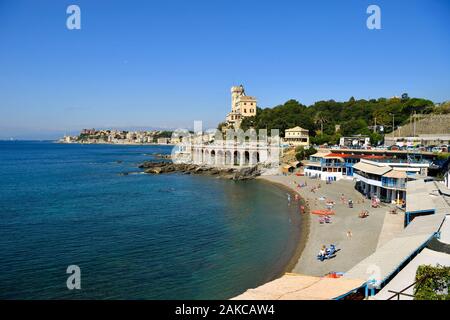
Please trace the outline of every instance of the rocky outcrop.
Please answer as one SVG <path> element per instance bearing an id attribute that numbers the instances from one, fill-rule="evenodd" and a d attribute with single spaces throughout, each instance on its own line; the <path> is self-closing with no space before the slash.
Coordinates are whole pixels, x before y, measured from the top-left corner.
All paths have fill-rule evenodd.
<path id="1" fill-rule="evenodd" d="M 150 155 L 153 156 L 155 158 L 162 159 L 166 159 L 168 160 L 172 158 L 172 155 L 170 154 L 164 154 L 154 153 Z"/>
<path id="2" fill-rule="evenodd" d="M 202 165 L 166 162 L 156 162 L 148 161 L 141 164 L 138 168 L 144 169 L 144 172 L 148 174 L 158 174 L 177 173 L 175 172 L 186 174 L 199 174 L 213 176 L 217 176 L 223 178 L 235 180 L 244 180 L 253 179 L 260 175 L 260 171 L 258 166 L 239 168 L 219 168 Z"/>

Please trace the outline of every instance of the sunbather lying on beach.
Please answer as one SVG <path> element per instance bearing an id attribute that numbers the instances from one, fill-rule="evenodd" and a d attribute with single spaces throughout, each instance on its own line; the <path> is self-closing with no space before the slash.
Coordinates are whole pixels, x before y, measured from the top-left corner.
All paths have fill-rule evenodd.
<path id="1" fill-rule="evenodd" d="M 369 216 L 369 212 L 367 210 L 363 210 L 359 213 L 359 217 L 361 218 L 365 218 Z"/>

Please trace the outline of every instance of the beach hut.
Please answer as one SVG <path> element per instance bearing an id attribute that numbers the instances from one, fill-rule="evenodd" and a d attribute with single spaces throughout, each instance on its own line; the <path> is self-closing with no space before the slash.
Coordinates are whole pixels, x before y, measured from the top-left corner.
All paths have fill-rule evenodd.
<path id="1" fill-rule="evenodd" d="M 282 173 L 284 173 L 285 174 L 294 172 L 295 167 L 291 165 L 284 165 L 282 168 Z"/>
<path id="2" fill-rule="evenodd" d="M 296 168 L 302 167 L 301 166 L 301 162 L 299 161 L 293 161 L 295 162 L 291 162 L 290 165 Z"/>

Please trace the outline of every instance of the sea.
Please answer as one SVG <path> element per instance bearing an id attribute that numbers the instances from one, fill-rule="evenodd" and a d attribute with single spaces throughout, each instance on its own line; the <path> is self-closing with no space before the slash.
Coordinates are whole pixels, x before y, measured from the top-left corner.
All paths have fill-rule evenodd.
<path id="1" fill-rule="evenodd" d="M 227 299 L 280 276 L 295 254 L 300 239 L 301 221 L 298 205 L 288 201 L 287 189 L 261 180 L 234 181 L 207 176 L 176 174 L 148 175 L 137 167 L 144 161 L 160 161 L 154 154 L 170 154 L 172 147 L 162 146 L 57 144 L 51 141 L 1 141 L 0 146 L 0 299 Z M 66 284 L 74 283 L 69 266 L 76 266 L 79 270 L 77 281 L 79 289 Z"/>

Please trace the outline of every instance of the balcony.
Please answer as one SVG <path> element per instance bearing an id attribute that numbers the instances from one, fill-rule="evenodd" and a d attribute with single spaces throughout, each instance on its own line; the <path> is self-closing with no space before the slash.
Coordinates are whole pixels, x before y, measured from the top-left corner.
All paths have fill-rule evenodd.
<path id="1" fill-rule="evenodd" d="M 386 188 L 400 190 L 406 190 L 406 184 L 404 183 L 400 183 L 392 184 L 382 183 L 382 186 Z"/>
<path id="2" fill-rule="evenodd" d="M 338 162 L 334 162 L 330 163 L 322 163 L 322 166 L 327 167 L 344 167 L 345 165 L 344 163 Z"/>
<path id="3" fill-rule="evenodd" d="M 353 177 L 357 179 L 359 181 L 361 181 L 370 185 L 372 185 L 382 187 L 382 182 L 379 180 L 377 180 L 371 179 L 365 176 L 359 172 L 358 173 L 354 172 L 356 173 L 353 173 Z"/>
<path id="4" fill-rule="evenodd" d="M 403 179 L 395 179 L 382 177 L 382 186 L 386 188 L 395 189 L 400 189 L 405 190 L 406 188 L 406 181 Z"/>

